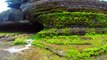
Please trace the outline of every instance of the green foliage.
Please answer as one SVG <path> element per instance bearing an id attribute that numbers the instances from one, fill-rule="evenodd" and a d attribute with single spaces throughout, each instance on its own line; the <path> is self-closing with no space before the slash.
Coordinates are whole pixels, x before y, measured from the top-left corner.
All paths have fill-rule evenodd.
<path id="1" fill-rule="evenodd" d="M 94 56 L 98 56 L 102 54 L 107 52 L 107 44 L 93 48 L 89 48 L 85 49 L 82 51 L 82 55 L 84 55 L 84 53 L 87 53 L 89 55 L 86 57 Z"/>
<path id="2" fill-rule="evenodd" d="M 92 56 L 98 56 L 106 52 L 107 52 L 107 44 L 105 45 L 93 48 L 89 48 L 85 49 L 81 52 L 80 52 L 76 50 L 72 49 L 67 52 L 67 57 L 71 58 L 72 56 L 74 60 L 85 59 L 87 59 Z"/>
<path id="3" fill-rule="evenodd" d="M 90 33 L 86 33 L 86 35 L 95 35 L 97 33 L 95 32 L 88 32 Z"/>
<path id="4" fill-rule="evenodd" d="M 41 41 L 36 40 L 34 40 L 32 44 L 33 45 L 43 48 L 46 47 L 39 42 Z"/>
<path id="5" fill-rule="evenodd" d="M 46 27 L 52 27 L 56 28 L 67 27 L 72 25 L 76 26 L 74 25 L 78 26 L 93 27 L 107 27 L 107 22 L 106 24 L 107 21 L 106 14 L 101 13 L 97 13 L 85 12 L 60 12 L 58 13 L 57 11 L 56 13 L 52 13 L 44 14 L 39 15 L 37 19 L 41 22 L 39 23 L 41 23 Z"/>
<path id="6" fill-rule="evenodd" d="M 107 44 L 104 43 L 104 45 L 101 45 L 106 39 L 104 40 L 103 39 L 100 41 L 97 40 L 97 37 L 98 39 L 101 39 L 101 36 L 102 36 L 102 38 L 103 38 L 103 36 L 106 36 L 106 35 L 92 35 L 93 38 L 95 38 L 90 41 L 88 40 L 88 41 L 85 41 L 80 39 L 79 36 L 74 36 L 72 35 L 72 36 L 54 36 L 53 38 L 48 38 L 48 39 L 46 38 L 46 39 L 41 39 L 40 37 L 39 39 L 36 40 L 34 40 L 34 42 L 32 44 L 40 47 L 44 47 L 45 45 L 44 45 L 44 42 L 45 44 L 56 44 L 56 45 L 64 45 L 64 46 L 68 46 L 70 44 L 70 47 L 73 47 L 71 46 L 73 43 L 74 45 L 80 45 L 86 43 L 86 42 L 91 43 L 93 42 L 94 44 L 91 45 L 95 46 L 96 45 L 96 47 L 93 48 L 87 48 L 82 50 L 82 51 L 76 50 L 77 49 L 71 48 L 66 51 L 66 57 L 70 59 L 70 58 L 73 58 L 74 60 L 86 59 L 86 60 L 92 56 L 98 56 L 105 53 L 105 52 L 107 52 Z M 91 37 L 91 35 L 89 35 Z M 102 43 L 101 41 L 103 41 Z M 96 44 L 98 44 L 97 46 Z M 97 43 L 94 43 L 97 42 Z M 87 45 L 87 44 L 84 44 Z M 88 35 L 87 35 L 88 36 Z"/>
<path id="7" fill-rule="evenodd" d="M 87 34 L 83 35 L 71 35 L 73 34 L 69 35 L 64 34 L 62 35 L 58 35 L 58 33 L 56 33 L 57 29 L 48 29 L 48 30 L 46 29 L 38 33 L 31 37 L 34 39 L 32 43 L 32 45 L 37 46 L 44 49 L 48 50 L 47 47 L 51 47 L 54 51 L 55 48 L 55 51 L 63 51 L 65 52 L 65 56 L 68 60 L 72 58 L 74 59 L 72 60 L 81 60 L 79 59 L 87 60 L 91 57 L 94 56 L 98 56 L 107 52 L 107 43 L 106 45 L 107 41 L 107 34 L 96 34 L 96 32 L 93 32 L 97 30 L 93 28 L 91 29 L 87 28 L 86 31 L 87 29 Z M 28 39 L 26 38 L 19 38 L 19 37 L 12 43 L 16 45 L 19 44 L 23 44 L 27 43 L 24 41 Z M 64 33 L 68 33 L 69 29 L 65 28 L 62 30 Z M 71 28 L 70 30 L 72 30 Z M 90 38 L 92 39 L 89 39 Z"/>
<path id="8" fill-rule="evenodd" d="M 81 39 L 77 36 L 53 36 L 52 39 L 50 38 L 45 42 L 47 43 L 59 45 L 90 45 L 90 43 L 86 43 L 80 40 Z"/>
<path id="9" fill-rule="evenodd" d="M 107 33 L 107 29 L 105 28 L 97 28 L 99 29 L 95 28 L 66 28 L 58 29 L 53 28 L 49 29 L 45 29 L 32 36 L 33 39 L 38 39 L 43 38 L 47 39 L 45 38 L 51 38 L 61 35 L 59 36 L 63 36 L 76 35 L 91 35 L 102 34 L 106 34 Z M 76 37 L 75 36 L 75 38 L 76 38 Z"/>
<path id="10" fill-rule="evenodd" d="M 13 45 L 25 44 L 26 44 L 26 42 L 27 38 L 23 37 L 24 38 L 18 38 L 20 37 L 16 38 L 14 42 L 13 41 Z"/>
<path id="11" fill-rule="evenodd" d="M 55 45 L 55 47 L 53 47 L 57 50 L 62 49 L 60 48 L 55 48 L 57 47 L 63 46 L 65 47 L 61 47 L 64 48 L 64 49 L 61 50 L 66 52 L 66 56 L 64 57 L 68 58 L 68 60 L 72 58 L 74 59 L 72 60 L 79 60 L 81 59 L 86 60 L 93 56 L 98 56 L 107 52 L 107 43 L 106 45 L 107 41 L 107 38 L 105 38 L 107 35 L 107 34 L 96 34 L 96 32 L 93 32 L 97 30 L 93 28 L 91 29 L 87 29 L 89 28 L 85 29 L 88 30 L 87 33 L 87 34 L 80 36 L 82 35 L 71 35 L 73 34 L 69 35 L 64 35 L 66 34 L 62 35 L 57 35 L 57 33 L 55 33 L 56 31 L 56 29 L 52 29 L 48 30 L 50 29 L 46 30 L 46 29 L 40 32 L 33 36 L 34 37 L 35 37 L 33 42 L 32 44 L 36 46 L 44 48 L 48 46 Z M 66 28 L 62 31 L 66 32 L 70 31 Z M 53 34 L 51 35 L 52 31 L 53 32 L 56 34 Z M 69 48 L 65 48 L 66 45 L 66 47 L 70 47 Z M 77 46 L 76 48 L 73 46 Z M 88 46 L 86 47 L 84 48 L 84 46 Z M 92 47 L 87 47 L 90 46 Z M 81 49 L 82 47 L 83 49 Z M 86 39 L 83 39 L 84 38 Z"/>
<path id="12" fill-rule="evenodd" d="M 77 51 L 78 50 L 72 49 L 68 51 L 67 52 L 66 57 L 71 58 L 72 56 L 73 60 L 78 60 L 79 58 L 78 59 L 79 56 L 77 55 L 81 54 Z"/>

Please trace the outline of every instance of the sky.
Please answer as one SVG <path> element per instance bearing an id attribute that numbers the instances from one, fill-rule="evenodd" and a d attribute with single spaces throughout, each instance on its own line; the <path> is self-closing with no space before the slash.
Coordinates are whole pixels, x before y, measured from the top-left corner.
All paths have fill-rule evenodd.
<path id="1" fill-rule="evenodd" d="M 0 12 L 7 11 L 5 10 L 9 9 L 7 6 L 7 2 L 6 4 L 5 0 L 0 0 Z"/>
<path id="2" fill-rule="evenodd" d="M 5 10 L 9 9 L 7 6 L 7 2 L 6 4 L 5 0 L 0 0 L 0 12 L 7 11 Z M 103 0 L 104 1 L 107 1 L 107 0 Z M 101 0 L 99 0 L 101 1 L 103 1 Z"/>

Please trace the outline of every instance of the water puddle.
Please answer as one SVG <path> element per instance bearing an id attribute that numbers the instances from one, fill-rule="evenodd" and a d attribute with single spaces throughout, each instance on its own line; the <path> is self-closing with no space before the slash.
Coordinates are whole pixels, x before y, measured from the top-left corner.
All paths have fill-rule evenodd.
<path id="1" fill-rule="evenodd" d="M 33 40 L 31 39 L 29 39 L 25 41 L 29 44 L 25 45 L 25 47 L 21 48 L 23 47 L 18 47 L 14 46 L 9 48 L 4 49 L 4 51 L 8 51 L 10 53 L 17 53 L 27 49 L 29 49 L 30 46 L 33 46 L 31 44 Z"/>

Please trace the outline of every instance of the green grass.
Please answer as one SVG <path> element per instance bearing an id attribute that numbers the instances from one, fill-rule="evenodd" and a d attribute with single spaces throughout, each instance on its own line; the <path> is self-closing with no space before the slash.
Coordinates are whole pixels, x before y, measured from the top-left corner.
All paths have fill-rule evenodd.
<path id="1" fill-rule="evenodd" d="M 24 37 L 22 38 L 23 37 L 19 38 L 20 37 L 16 38 L 14 42 L 13 41 L 13 45 L 25 44 L 28 44 L 26 42 L 27 38 Z"/>
<path id="2" fill-rule="evenodd" d="M 16 40 L 11 43 L 14 45 L 23 45 L 27 44 L 26 40 L 30 39 L 32 37 L 30 35 L 24 34 L 23 33 L 15 36 L 13 36 L 15 39 Z"/>
<path id="3" fill-rule="evenodd" d="M 21 36 L 17 37 L 15 41 L 13 43 L 14 45 L 25 44 L 27 43 L 25 42 L 28 38 L 32 38 L 33 40 L 32 45 L 48 50 L 50 49 L 46 47 L 51 47 L 53 51 L 50 51 L 57 55 L 57 52 L 52 52 L 55 51 L 63 51 L 67 54 L 63 56 L 67 57 L 66 58 L 66 59 L 81 60 L 79 59 L 87 60 L 91 57 L 94 56 L 98 56 L 107 52 L 107 34 L 99 33 L 96 32 L 96 29 L 92 28 L 93 29 L 89 28 L 86 28 L 86 32 L 87 31 L 84 35 L 72 34 L 73 33 L 69 34 L 68 35 L 69 29 L 70 28 L 66 29 L 68 28 L 64 28 L 63 30 L 62 28 L 63 32 L 64 33 L 60 34 L 56 32 L 58 30 L 56 29 L 47 29 L 43 30 L 40 32 L 32 36 L 33 37 L 25 36 L 26 37 Z M 105 27 L 104 29 L 106 29 Z"/>
<path id="4" fill-rule="evenodd" d="M 65 51 L 66 52 L 66 56 L 64 56 L 68 59 L 73 58 L 74 60 L 78 60 L 82 59 L 87 60 L 91 57 L 94 56 L 100 56 L 98 55 L 103 54 L 107 52 L 107 43 L 106 45 L 107 41 L 107 34 L 101 34 L 91 33 L 87 33 L 84 35 L 71 35 L 73 34 L 69 35 L 54 35 L 56 34 L 49 35 L 45 35 L 45 33 L 46 31 L 49 32 L 48 30 L 43 30 L 45 31 L 42 31 L 33 36 L 34 41 L 33 42 L 32 44 L 39 47 L 46 48 L 44 47 L 49 46 L 53 48 L 53 49 Z M 39 36 L 37 35 L 42 34 Z"/>
<path id="5" fill-rule="evenodd" d="M 67 49 L 67 51 L 65 50 L 67 53 L 66 57 L 69 58 L 71 58 L 71 56 L 74 60 L 79 59 L 86 59 L 87 57 L 87 59 L 92 56 L 97 56 L 101 54 L 105 54 L 103 53 L 107 52 L 107 47 L 106 42 L 107 44 L 107 38 L 104 39 L 102 38 L 107 36 L 107 34 L 103 34 L 105 35 L 97 35 L 89 36 L 87 37 L 92 37 L 94 39 L 90 40 L 87 40 L 85 41 L 81 39 L 80 40 L 78 36 L 78 40 L 76 36 L 76 38 L 71 35 L 72 36 L 63 36 L 61 39 L 61 36 L 56 38 L 42 39 L 41 37 L 39 41 L 39 39 L 35 40 L 34 41 L 32 44 L 37 46 L 42 47 L 46 45 L 50 45 L 53 44 L 61 46 L 62 45 L 66 46 L 70 46 L 72 47 L 73 48 L 71 49 Z M 80 51 L 79 49 L 75 49 L 75 47 L 73 47 L 72 46 L 74 45 L 79 45 L 77 46 L 81 45 L 81 47 L 78 48 L 82 48 L 82 44 L 83 45 L 87 45 L 87 48 L 85 48 Z M 90 48 L 90 46 L 88 49 L 88 45 L 92 46 L 94 48 Z M 84 36 L 86 37 L 88 36 Z"/>
<path id="6" fill-rule="evenodd" d="M 88 58 L 94 56 L 98 56 L 102 54 L 107 53 L 107 44 L 97 47 L 84 49 L 82 52 L 77 51 L 79 50 L 72 49 L 68 51 L 66 56 L 70 58 L 71 57 L 75 60 L 83 59 L 88 60 Z"/>
<path id="7" fill-rule="evenodd" d="M 60 36 L 58 35 L 63 36 L 77 35 L 90 35 L 103 34 L 107 34 L 107 28 L 64 28 L 58 29 L 53 28 L 49 29 L 45 29 L 39 32 L 33 36 L 31 37 L 35 39 L 42 38 L 46 38 L 44 39 L 49 38 L 53 38 L 51 37 L 55 38 L 56 37 L 57 39 L 57 36 Z M 53 37 L 53 35 L 54 35 L 54 36 Z"/>

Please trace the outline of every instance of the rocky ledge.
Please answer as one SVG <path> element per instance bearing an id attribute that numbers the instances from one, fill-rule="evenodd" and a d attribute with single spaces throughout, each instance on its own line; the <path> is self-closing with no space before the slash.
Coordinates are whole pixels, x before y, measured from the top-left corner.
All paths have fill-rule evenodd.
<path id="1" fill-rule="evenodd" d="M 33 25 L 36 21 L 36 23 L 40 23 L 40 27 L 42 25 L 46 28 L 55 28 L 72 27 L 96 27 L 98 28 L 107 27 L 107 24 L 105 23 L 107 20 L 105 19 L 107 19 L 106 15 L 107 11 L 107 2 L 94 0 L 35 0 L 37 1 L 33 0 L 19 0 L 15 2 L 15 3 L 11 1 L 9 1 L 13 3 L 8 6 L 11 8 L 11 9 L 7 11 L 2 13 L 0 17 L 0 21 L 2 21 L 9 22 L 7 21 L 17 22 L 25 20 L 25 19 L 31 23 L 33 23 Z M 38 25 L 38 24 L 34 24 L 37 25 Z"/>

